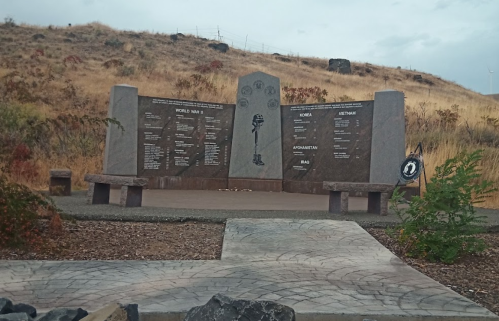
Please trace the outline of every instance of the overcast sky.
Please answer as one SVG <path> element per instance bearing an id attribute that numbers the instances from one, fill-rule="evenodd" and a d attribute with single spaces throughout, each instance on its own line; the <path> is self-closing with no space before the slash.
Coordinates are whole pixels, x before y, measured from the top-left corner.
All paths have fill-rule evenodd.
<path id="1" fill-rule="evenodd" d="M 366 62 L 394 67 L 400 66 L 434 74 L 484 94 L 489 94 L 489 69 L 495 71 L 492 75 L 493 93 L 499 93 L 499 0 L 281 0 L 254 0 L 250 1 L 230 0 L 140 0 L 0 0 L 0 17 L 10 16 L 18 23 L 42 25 L 54 25 L 81 24 L 98 21 L 119 29 L 173 33 L 177 32 L 193 34 L 212 39 L 218 36 L 218 29 L 223 41 L 231 45 L 256 51 L 328 58 L 344 58 L 359 62 Z"/>

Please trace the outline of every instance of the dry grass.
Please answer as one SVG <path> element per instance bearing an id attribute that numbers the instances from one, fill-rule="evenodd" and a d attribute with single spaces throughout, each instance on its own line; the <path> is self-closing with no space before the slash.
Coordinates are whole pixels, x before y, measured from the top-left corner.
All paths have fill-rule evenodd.
<path id="1" fill-rule="evenodd" d="M 222 54 L 207 47 L 210 41 L 190 36 L 180 36 L 176 42 L 168 35 L 143 32 L 118 31 L 100 23 L 96 23 L 66 27 L 54 27 L 26 26 L 7 28 L 0 25 L 0 90 L 5 76 L 15 71 L 19 73 L 18 77 L 30 85 L 30 90 L 40 98 L 26 104 L 34 106 L 45 118 L 64 112 L 105 117 L 110 88 L 116 84 L 125 83 L 139 87 L 139 95 L 193 99 L 213 102 L 234 103 L 237 89 L 237 77 L 256 71 L 262 71 L 280 77 L 282 86 L 303 87 L 319 87 L 328 90 L 327 101 L 336 101 L 345 95 L 357 100 L 373 100 L 374 92 L 390 88 L 404 92 L 406 97 L 407 123 L 407 149 L 412 151 L 420 140 L 427 149 L 426 156 L 427 172 L 431 177 L 435 166 L 440 164 L 460 150 L 482 148 L 486 149 L 483 164 L 486 178 L 499 183 L 498 158 L 499 128 L 487 123 L 486 119 L 499 119 L 499 102 L 466 89 L 456 84 L 426 73 L 356 62 L 352 63 L 353 75 L 342 75 L 326 71 L 327 60 L 318 58 L 285 56 L 290 62 L 279 61 L 275 55 L 247 52 L 231 48 L 227 53 Z M 101 172 L 102 157 L 86 158 L 80 155 L 72 155 L 65 158 L 37 159 L 40 175 L 31 185 L 45 188 L 49 168 L 60 167 L 70 167 L 73 171 L 75 185 L 81 187 L 84 172 Z M 221 70 L 203 75 L 217 88 L 216 93 L 192 89 L 180 91 L 175 85 L 180 78 L 188 79 L 197 65 L 208 64 L 216 59 L 225 65 Z M 436 110 L 451 110 L 456 104 L 459 118 L 452 126 L 443 126 Z M 133 67 L 134 72 L 128 75 L 122 67 L 104 68 L 103 63 L 112 59 L 121 60 L 126 68 Z M 73 54 L 81 58 L 83 63 L 75 65 L 64 64 L 63 59 Z M 68 80 L 76 88 L 74 97 L 64 96 Z M 491 207 L 499 207 L 499 193 L 484 205 Z M 29 57 L 38 49 L 44 50 L 44 55 L 35 60 Z M 116 39 L 123 44 L 112 47 L 104 43 Z M 418 125 L 423 115 L 428 128 L 422 128 Z M 419 83 L 413 79 L 414 75 L 421 75 L 425 81 Z M 44 76 L 31 75 L 36 68 L 40 69 Z M 50 73 L 55 78 L 47 83 L 42 82 Z M 34 34 L 43 34 L 46 38 L 34 40 Z"/>

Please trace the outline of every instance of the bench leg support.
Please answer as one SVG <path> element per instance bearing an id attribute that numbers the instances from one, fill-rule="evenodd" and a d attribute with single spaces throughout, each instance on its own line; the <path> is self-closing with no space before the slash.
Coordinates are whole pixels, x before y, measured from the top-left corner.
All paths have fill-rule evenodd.
<path id="1" fill-rule="evenodd" d="M 49 188 L 49 194 L 52 196 L 71 196 L 71 177 L 50 177 Z"/>
<path id="2" fill-rule="evenodd" d="M 372 213 L 382 215 L 387 215 L 388 211 L 388 193 L 373 192 L 369 192 L 368 195 L 368 213 Z"/>
<path id="3" fill-rule="evenodd" d="M 120 202 L 120 206 L 125 207 L 141 207 L 142 201 L 142 186 L 122 186 L 121 189 Z"/>
<path id="4" fill-rule="evenodd" d="M 348 198 L 349 194 L 348 192 L 344 192 L 330 191 L 329 204 L 329 213 L 338 214 L 347 214 L 348 212 Z"/>
<path id="5" fill-rule="evenodd" d="M 89 183 L 89 186 L 87 194 L 87 203 L 90 204 L 109 204 L 110 192 L 110 185 L 108 184 L 94 183 Z"/>

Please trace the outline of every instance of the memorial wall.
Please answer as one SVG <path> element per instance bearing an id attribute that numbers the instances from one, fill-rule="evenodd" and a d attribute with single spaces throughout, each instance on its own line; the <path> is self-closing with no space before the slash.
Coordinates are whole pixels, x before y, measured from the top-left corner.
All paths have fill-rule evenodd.
<path id="1" fill-rule="evenodd" d="M 280 97 L 277 90 L 272 92 L 265 88 L 279 88 L 279 78 L 258 72 L 240 78 L 237 104 L 222 104 L 139 96 L 135 87 L 125 86 L 114 86 L 112 92 L 109 116 L 117 118 L 125 126 L 125 132 L 120 134 L 116 128 L 109 127 L 107 141 L 114 142 L 106 145 L 104 174 L 135 176 L 149 178 L 149 188 L 180 189 L 224 189 L 229 188 L 310 193 L 323 193 L 322 181 L 355 182 L 389 182 L 396 184 L 398 164 L 405 156 L 403 105 L 403 94 L 395 91 L 376 92 L 375 100 L 370 101 L 293 105 L 280 105 Z M 121 151 L 125 145 L 136 151 L 134 155 Z M 120 95 L 127 98 L 125 102 L 120 99 Z M 392 141 L 387 144 L 387 137 Z"/>

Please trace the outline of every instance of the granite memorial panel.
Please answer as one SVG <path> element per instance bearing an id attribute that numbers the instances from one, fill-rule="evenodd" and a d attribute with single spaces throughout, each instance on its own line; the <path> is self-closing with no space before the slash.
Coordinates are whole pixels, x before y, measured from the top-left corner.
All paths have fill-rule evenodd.
<path id="1" fill-rule="evenodd" d="M 138 107 L 138 88 L 127 85 L 116 85 L 111 88 L 108 115 L 109 118 L 116 118 L 120 123 L 124 130 L 115 125 L 110 124 L 107 129 L 105 149 L 103 169 L 103 174 L 114 175 L 128 175 L 133 176 L 137 175 L 137 129 L 138 117 L 137 113 Z"/>
<path id="2" fill-rule="evenodd" d="M 229 175 L 229 179 L 249 179 L 282 180 L 282 156 L 281 133 L 280 88 L 279 78 L 260 72 L 256 72 L 239 78 L 237 97 L 237 103 L 235 112 L 232 150 Z"/>
<path id="3" fill-rule="evenodd" d="M 375 93 L 373 121 L 373 135 L 372 133 L 370 183 L 375 183 L 396 184 L 399 180 L 399 168 L 405 158 L 405 134 L 404 93 L 393 90 L 380 91 Z"/>
<path id="4" fill-rule="evenodd" d="M 285 190 L 301 192 L 314 192 L 322 187 L 311 185 L 313 181 L 320 185 L 324 181 L 369 182 L 373 109 L 374 101 L 358 101 L 354 102 L 282 106 L 283 164 L 283 175 Z"/>
<path id="5" fill-rule="evenodd" d="M 231 150 L 233 117 L 234 117 L 234 105 L 189 101 L 139 96 L 138 151 L 138 176 L 143 177 L 173 177 L 227 179 L 228 175 Z"/>

